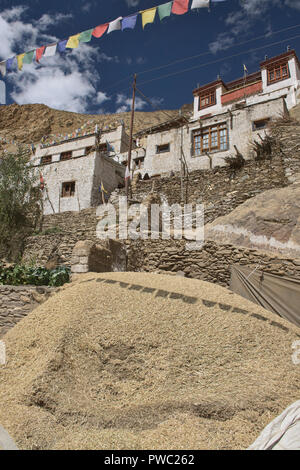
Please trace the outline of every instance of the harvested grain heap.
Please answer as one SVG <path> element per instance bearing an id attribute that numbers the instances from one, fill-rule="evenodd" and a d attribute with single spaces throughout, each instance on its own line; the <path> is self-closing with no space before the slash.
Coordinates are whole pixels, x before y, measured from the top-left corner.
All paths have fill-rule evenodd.
<path id="1" fill-rule="evenodd" d="M 0 422 L 22 449 L 243 449 L 253 442 L 265 425 L 291 403 L 299 399 L 300 369 L 291 360 L 292 344 L 297 338 L 300 329 L 223 288 L 200 281 L 162 275 L 135 273 L 88 274 L 64 289 L 35 310 L 4 337 L 7 349 L 8 364 L 0 369 Z"/>

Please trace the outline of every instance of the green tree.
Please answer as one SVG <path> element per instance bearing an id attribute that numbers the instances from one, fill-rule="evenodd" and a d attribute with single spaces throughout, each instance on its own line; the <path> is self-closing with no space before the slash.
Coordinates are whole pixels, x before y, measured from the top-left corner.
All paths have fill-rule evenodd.
<path id="1" fill-rule="evenodd" d="M 9 153 L 2 153 L 0 156 L 0 254 L 10 260 L 16 260 L 20 255 L 24 246 L 25 239 L 35 230 L 40 221 L 42 212 L 41 201 L 41 192 L 38 183 L 38 174 L 28 162 L 28 156 L 20 147 L 15 154 Z"/>

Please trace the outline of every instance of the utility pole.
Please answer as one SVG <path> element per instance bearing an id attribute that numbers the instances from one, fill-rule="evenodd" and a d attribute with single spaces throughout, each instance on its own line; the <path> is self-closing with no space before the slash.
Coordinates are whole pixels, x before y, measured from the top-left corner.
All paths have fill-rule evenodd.
<path id="1" fill-rule="evenodd" d="M 136 87 L 137 75 L 136 77 L 136 73 L 134 76 L 133 89 L 132 105 L 131 114 L 131 119 L 130 138 L 129 142 L 128 163 L 128 167 L 129 173 L 131 176 L 131 162 L 132 148 L 134 121 L 135 107 Z M 131 182 L 130 178 L 126 178 L 126 194 L 128 199 L 129 191 L 129 185 L 131 189 Z"/>

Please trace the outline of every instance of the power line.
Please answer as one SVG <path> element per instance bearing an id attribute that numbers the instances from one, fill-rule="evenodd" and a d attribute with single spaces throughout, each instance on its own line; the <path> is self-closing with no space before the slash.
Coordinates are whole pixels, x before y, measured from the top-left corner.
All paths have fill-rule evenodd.
<path id="1" fill-rule="evenodd" d="M 138 73 L 138 75 L 149 73 L 153 71 L 168 67 L 175 64 L 201 57 L 207 55 L 212 54 L 212 52 L 208 51 L 202 53 L 191 56 L 176 60 L 168 64 L 167 64 L 149 69 Z M 294 29 L 300 26 L 300 24 L 298 24 L 293 26 L 276 31 L 273 32 L 269 34 L 265 34 L 249 40 L 238 43 L 235 44 L 226 48 L 226 49 L 230 49 L 234 47 L 238 47 L 249 43 L 257 40 L 265 38 L 272 35 L 278 34 L 282 32 Z"/>
<path id="2" fill-rule="evenodd" d="M 139 84 L 142 85 L 147 84 L 152 82 L 166 78 L 184 73 L 188 71 L 195 70 L 195 69 L 221 62 L 228 60 L 232 58 L 240 56 L 247 53 L 253 52 L 276 45 L 281 44 L 284 42 L 292 40 L 300 37 L 300 35 L 297 35 L 292 37 L 266 45 L 251 49 L 237 53 L 230 56 L 225 57 L 211 61 L 195 66 L 172 73 L 160 76 L 141 83 Z"/>
<path id="3" fill-rule="evenodd" d="M 154 109 L 161 112 L 167 116 L 168 118 L 173 120 L 174 118 L 174 116 L 172 116 L 169 114 L 164 110 L 159 109 L 159 108 L 154 106 L 150 99 L 143 94 L 137 87 L 136 90 L 150 105 L 151 105 L 153 109 Z"/>

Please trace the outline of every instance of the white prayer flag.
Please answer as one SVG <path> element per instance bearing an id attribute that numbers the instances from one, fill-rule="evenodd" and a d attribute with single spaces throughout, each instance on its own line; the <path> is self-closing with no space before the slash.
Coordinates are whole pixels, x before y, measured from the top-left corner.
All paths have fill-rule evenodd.
<path id="1" fill-rule="evenodd" d="M 108 34 L 112 32 L 112 31 L 121 30 L 121 21 L 123 18 L 124 17 L 120 17 L 115 20 L 109 23 L 109 27 L 107 33 Z"/>
<path id="2" fill-rule="evenodd" d="M 1 62 L 0 65 L 0 71 L 3 77 L 7 76 L 6 75 L 6 62 L 4 61 L 5 62 Z"/>
<path id="3" fill-rule="evenodd" d="M 125 180 L 132 178 L 131 177 L 130 172 L 128 166 L 126 167 Z"/>
<path id="4" fill-rule="evenodd" d="M 44 54 L 44 57 L 51 57 L 55 55 L 56 54 L 57 44 L 56 44 L 54 45 L 53 45 L 46 47 Z"/>
<path id="5" fill-rule="evenodd" d="M 191 6 L 191 9 L 200 8 L 205 8 L 205 7 L 209 8 L 209 4 L 210 0 L 193 0 L 193 2 Z"/>

